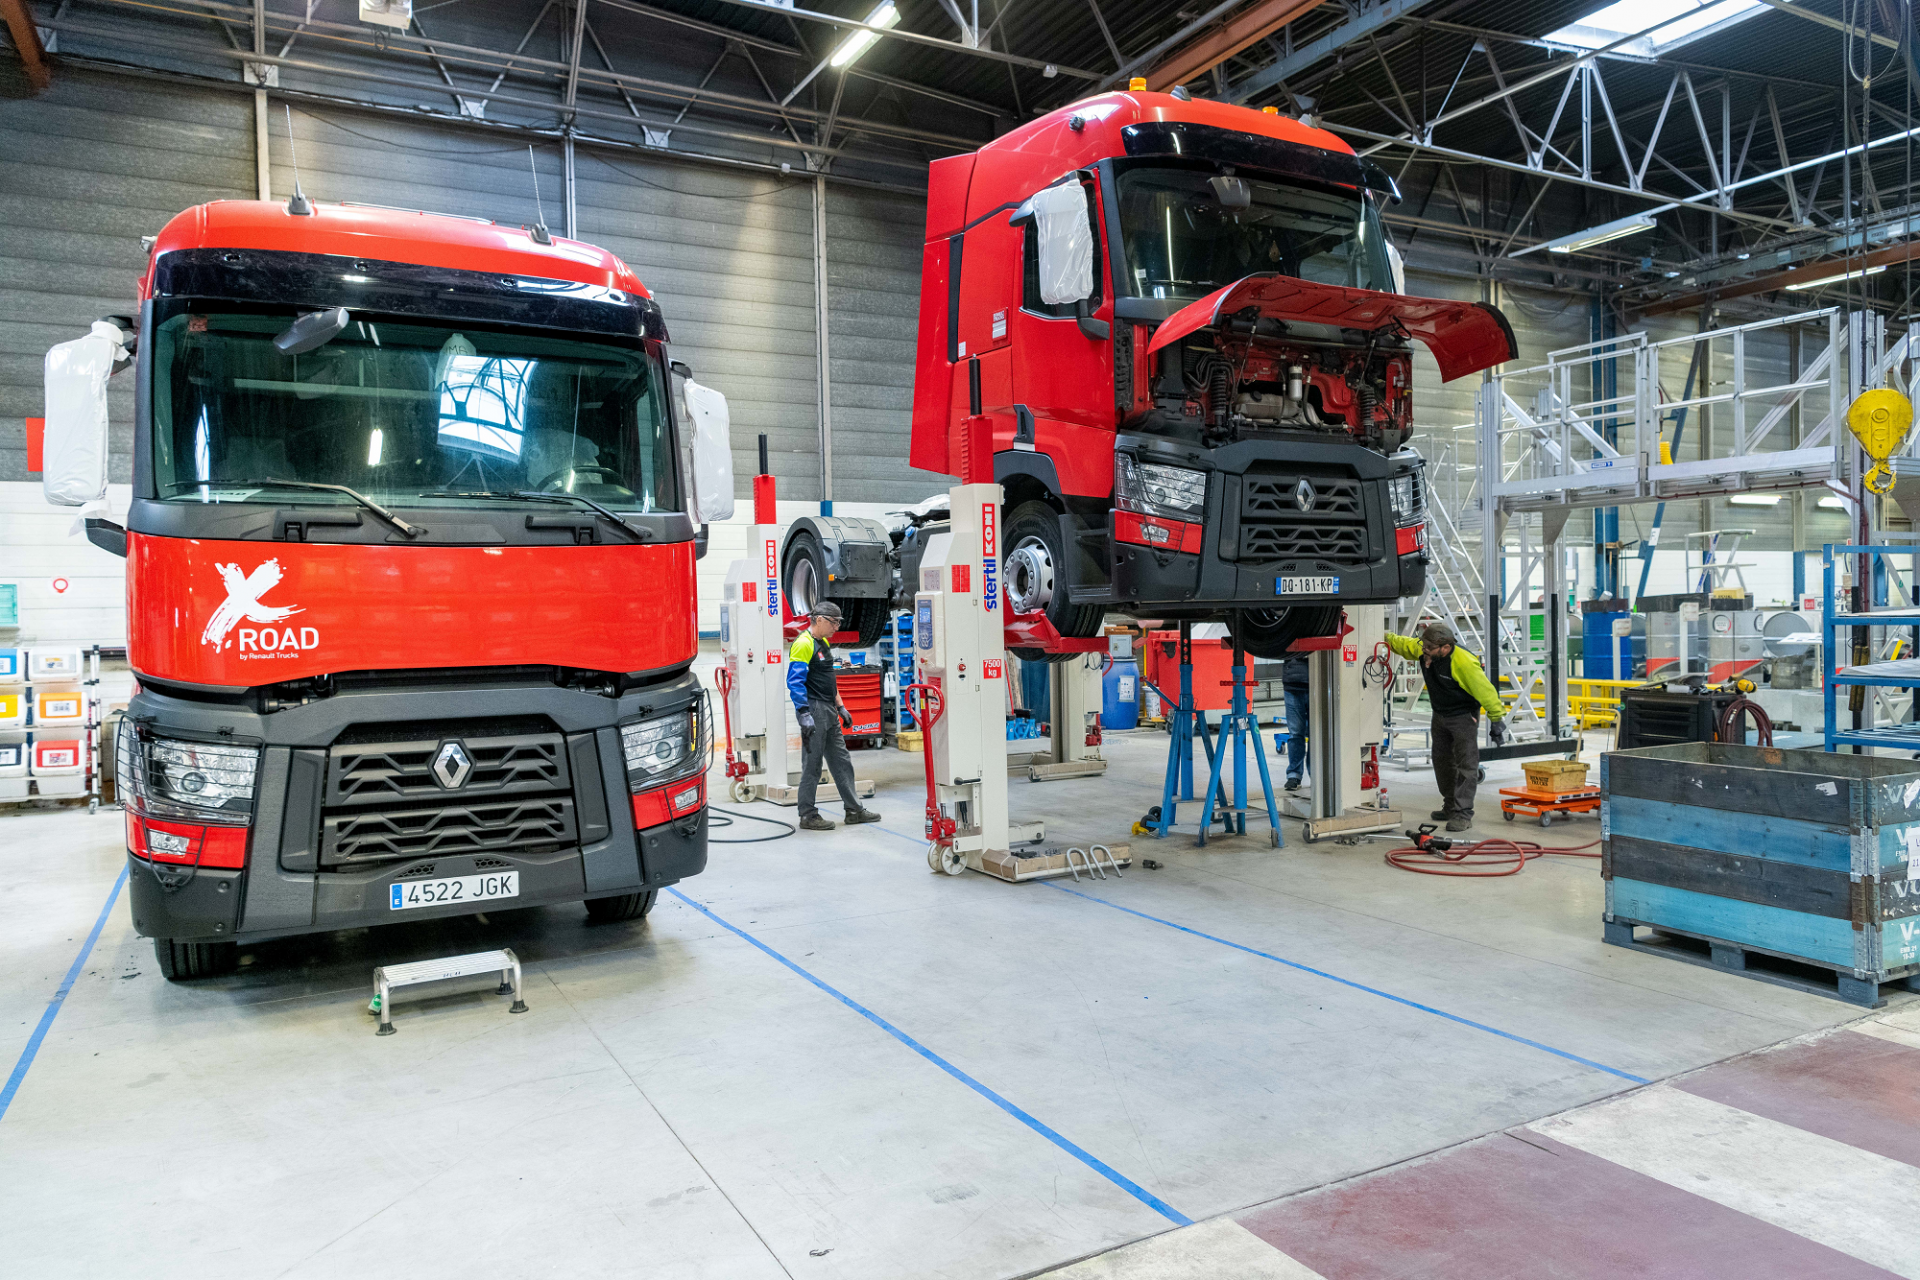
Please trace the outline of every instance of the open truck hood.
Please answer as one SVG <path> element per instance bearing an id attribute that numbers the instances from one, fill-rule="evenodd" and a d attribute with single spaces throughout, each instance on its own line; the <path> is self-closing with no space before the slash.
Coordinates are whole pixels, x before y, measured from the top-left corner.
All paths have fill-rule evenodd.
<path id="1" fill-rule="evenodd" d="M 1265 273 L 1246 277 L 1179 310 L 1160 325 L 1148 348 L 1150 354 L 1193 332 L 1254 307 L 1260 315 L 1286 322 L 1318 323 L 1370 332 L 1395 323 L 1430 348 L 1446 381 L 1517 358 L 1517 346 L 1509 322 L 1497 308 L 1487 304 L 1424 298 L 1316 283 L 1284 275 Z"/>

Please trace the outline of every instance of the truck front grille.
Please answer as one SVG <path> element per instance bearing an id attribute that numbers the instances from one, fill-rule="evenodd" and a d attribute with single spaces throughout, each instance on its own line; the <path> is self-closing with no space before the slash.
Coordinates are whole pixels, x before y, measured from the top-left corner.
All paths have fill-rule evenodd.
<path id="1" fill-rule="evenodd" d="M 1362 481 L 1354 476 L 1268 464 L 1258 465 L 1241 478 L 1237 537 L 1232 543 L 1236 559 L 1243 561 L 1314 560 L 1339 564 L 1362 564 L 1369 560 L 1365 496 Z M 1303 479 L 1312 487 L 1312 504 L 1304 511 L 1299 502 Z"/>
<path id="2" fill-rule="evenodd" d="M 1315 559 L 1357 563 L 1366 561 L 1366 539 L 1364 526 L 1292 524 L 1250 525 L 1242 522 L 1240 543 L 1240 560 L 1261 560 Z"/>
<path id="3" fill-rule="evenodd" d="M 542 852 L 574 843 L 576 826 L 570 797 L 438 804 L 422 807 L 359 810 L 323 815 L 320 856 L 323 864 L 337 866 L 481 852 Z"/>
<path id="4" fill-rule="evenodd" d="M 329 749 L 322 792 L 319 864 L 333 868 L 465 854 L 546 852 L 577 842 L 578 832 L 566 739 L 542 720 L 505 722 L 499 720 L 355 726 Z M 460 751 L 450 762 L 442 756 L 448 743 L 457 743 Z"/>

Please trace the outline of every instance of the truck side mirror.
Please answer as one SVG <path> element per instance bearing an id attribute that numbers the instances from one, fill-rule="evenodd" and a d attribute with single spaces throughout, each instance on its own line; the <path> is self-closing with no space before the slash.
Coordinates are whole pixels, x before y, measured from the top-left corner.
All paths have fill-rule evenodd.
<path id="1" fill-rule="evenodd" d="M 44 363 L 45 430 L 44 434 L 43 493 L 50 504 L 79 507 L 105 498 L 109 461 L 107 384 L 117 363 L 125 362 L 127 334 L 111 323 L 96 320 L 87 336 L 58 344 L 48 351 Z"/>
<path id="2" fill-rule="evenodd" d="M 734 481 L 728 406 L 724 395 L 689 379 L 684 383 L 684 396 L 692 431 L 691 504 L 693 520 L 699 524 L 717 523 L 731 519 L 734 509 Z"/>
<path id="3" fill-rule="evenodd" d="M 1076 176 L 1035 194 L 1028 203 L 1035 221 L 1040 298 L 1047 305 L 1074 304 L 1090 299 L 1093 293 L 1094 243 L 1086 190 Z"/>

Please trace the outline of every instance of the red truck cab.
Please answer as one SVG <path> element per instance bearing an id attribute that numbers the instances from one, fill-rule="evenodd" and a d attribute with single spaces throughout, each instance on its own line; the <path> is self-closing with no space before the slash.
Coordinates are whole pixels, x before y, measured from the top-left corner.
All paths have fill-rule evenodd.
<path id="1" fill-rule="evenodd" d="M 1407 296 L 1378 210 L 1393 181 L 1332 134 L 1278 114 L 1138 89 L 1094 97 L 1044 116 L 972 153 L 931 164 L 910 455 L 915 467 L 1003 484 L 1003 578 L 1009 616 L 1042 612 L 1063 636 L 1093 635 L 1105 610 L 1160 618 L 1227 618 L 1250 653 L 1276 658 L 1297 638 L 1333 631 L 1342 605 L 1385 602 L 1425 590 L 1423 462 L 1405 443 L 1414 425 L 1411 340 L 1427 343 L 1449 379 L 1513 358 L 1512 329 L 1493 307 Z"/>
<path id="2" fill-rule="evenodd" d="M 694 436 L 674 389 L 660 308 L 621 260 L 595 246 L 480 220 L 304 200 L 213 202 L 175 216 L 153 243 L 137 321 L 133 498 L 125 527 L 89 520 L 94 541 L 127 557 L 129 655 L 139 686 L 117 740 L 118 786 L 127 814 L 131 914 L 170 979 L 217 972 L 247 940 L 577 900 L 598 920 L 643 916 L 659 888 L 701 871 L 706 861 L 708 705 L 689 668 L 696 652 Z"/>

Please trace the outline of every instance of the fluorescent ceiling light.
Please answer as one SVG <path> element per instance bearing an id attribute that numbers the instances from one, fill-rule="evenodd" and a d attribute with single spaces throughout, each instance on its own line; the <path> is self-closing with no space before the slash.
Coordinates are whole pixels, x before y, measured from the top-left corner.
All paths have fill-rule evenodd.
<path id="1" fill-rule="evenodd" d="M 1542 37 L 1546 42 L 1585 49 L 1598 49 L 1658 25 L 1659 29 L 1618 48 L 1617 53 L 1653 58 L 1766 11 L 1763 0 L 1618 0 Z"/>
<path id="2" fill-rule="evenodd" d="M 1821 498 L 1817 504 L 1820 508 L 1832 510 L 1845 510 L 1848 504 L 1842 499 L 1836 496 L 1827 496 Z"/>
<path id="3" fill-rule="evenodd" d="M 1780 494 L 1736 494 L 1728 497 L 1728 502 L 1734 505 L 1765 507 L 1772 507 L 1778 505 L 1782 499 Z"/>
<path id="4" fill-rule="evenodd" d="M 1653 229 L 1657 224 L 1651 215 L 1637 214 L 1570 234 L 1519 250 L 1508 256 L 1513 257 L 1543 249 L 1554 254 L 1572 253 Z"/>
<path id="5" fill-rule="evenodd" d="M 851 34 L 830 57 L 829 65 L 836 69 L 845 68 L 861 56 L 878 38 L 878 34 L 871 30 L 861 29 Z M 868 27 L 891 28 L 897 25 L 900 19 L 894 0 L 884 0 L 864 20 Z"/>
<path id="6" fill-rule="evenodd" d="M 1830 284 L 1857 279 L 1879 274 L 1886 270 L 1885 265 L 1872 267 L 1857 271 L 1844 271 L 1808 280 L 1791 283 L 1784 287 L 1789 291 L 1802 291 Z"/>

